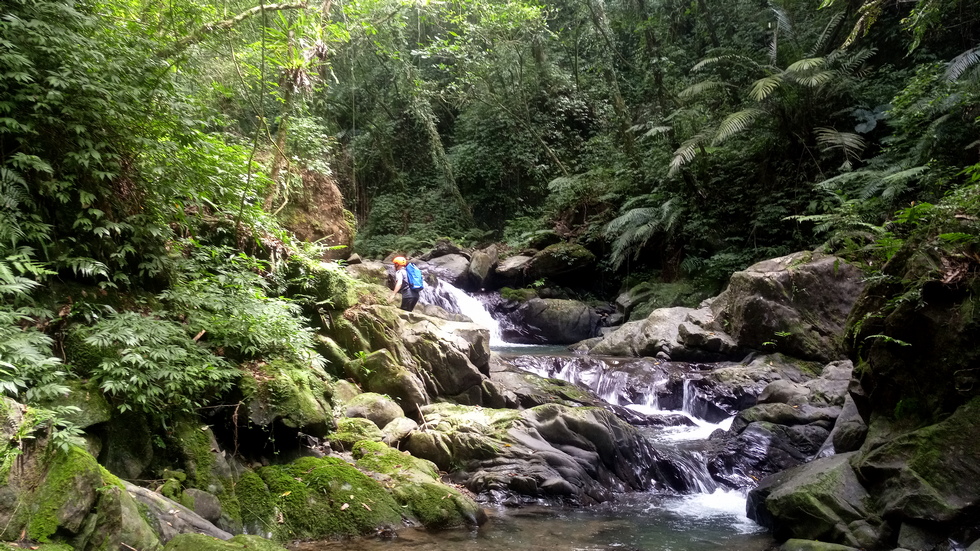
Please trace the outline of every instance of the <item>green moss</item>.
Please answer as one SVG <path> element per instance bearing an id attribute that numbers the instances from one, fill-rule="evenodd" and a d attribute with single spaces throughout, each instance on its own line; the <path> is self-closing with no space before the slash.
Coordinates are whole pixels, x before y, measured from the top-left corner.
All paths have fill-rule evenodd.
<path id="1" fill-rule="evenodd" d="M 89 487 L 122 486 L 121 482 L 102 468 L 90 454 L 77 447 L 72 447 L 66 452 L 54 452 L 50 454 L 46 473 L 37 488 L 23 499 L 23 507 L 19 508 L 10 526 L 25 526 L 28 538 L 45 543 L 57 531 L 61 520 L 59 516 L 75 499 L 79 487 Z"/>
<path id="2" fill-rule="evenodd" d="M 458 490 L 440 482 L 435 465 L 431 462 L 394 449 L 382 443 L 363 441 L 354 446 L 353 453 L 358 468 L 380 474 L 394 482 L 392 492 L 395 500 L 410 512 L 412 516 L 427 528 L 441 529 L 477 523 L 477 519 L 481 512 L 475 502 L 461 494 Z"/>
<path id="3" fill-rule="evenodd" d="M 516 289 L 505 287 L 500 290 L 500 295 L 503 299 L 524 302 L 537 297 L 537 290 L 528 288 Z"/>
<path id="4" fill-rule="evenodd" d="M 275 502 L 269 489 L 261 477 L 252 471 L 247 471 L 239 478 L 233 489 L 240 507 L 240 517 L 244 527 L 251 533 L 270 533 L 275 523 Z"/>
<path id="5" fill-rule="evenodd" d="M 164 551 L 240 551 L 244 550 L 257 551 L 286 551 L 281 545 L 267 539 L 252 535 L 239 535 L 225 541 L 207 535 L 192 533 L 176 534 L 164 548 Z"/>
<path id="6" fill-rule="evenodd" d="M 340 459 L 307 457 L 297 460 L 289 465 L 264 467 L 258 471 L 274 499 L 274 505 L 282 520 L 273 526 L 274 536 L 281 541 L 299 538 L 308 539 L 363 535 L 401 523 L 401 508 L 380 484 Z"/>
<path id="7" fill-rule="evenodd" d="M 362 418 L 349 418 L 345 417 L 337 420 L 337 427 L 335 431 L 327 436 L 332 447 L 339 450 L 350 450 L 358 442 L 364 440 L 376 441 L 380 442 L 383 437 L 381 430 L 372 421 Z"/>
<path id="8" fill-rule="evenodd" d="M 269 417 L 280 417 L 285 425 L 294 428 L 308 428 L 315 425 L 326 426 L 330 424 L 329 417 L 330 404 L 325 398 L 329 391 L 325 379 L 326 375 L 289 361 L 281 359 L 276 359 L 260 367 L 260 373 L 253 378 L 256 388 L 252 398 L 260 401 L 260 408 L 268 410 Z"/>
<path id="9" fill-rule="evenodd" d="M 202 426 L 198 419 L 182 419 L 175 423 L 173 431 L 174 438 L 179 447 L 184 459 L 189 485 L 196 488 L 211 491 L 210 487 L 214 485 L 212 470 L 216 462 L 212 448 L 210 432 L 207 426 Z"/>

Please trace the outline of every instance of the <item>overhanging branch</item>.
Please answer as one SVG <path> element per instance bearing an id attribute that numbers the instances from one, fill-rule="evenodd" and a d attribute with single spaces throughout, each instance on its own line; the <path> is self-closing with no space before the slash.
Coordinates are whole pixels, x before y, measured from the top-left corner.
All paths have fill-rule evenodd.
<path id="1" fill-rule="evenodd" d="M 261 4 L 245 11 L 231 18 L 216 22 L 208 23 L 200 27 L 188 35 L 180 39 L 169 47 L 158 52 L 159 57 L 168 58 L 180 54 L 189 47 L 203 40 L 213 33 L 230 29 L 239 23 L 266 10 L 273 11 L 278 11 L 294 9 L 303 9 L 307 7 L 307 2 L 268 4 Z"/>

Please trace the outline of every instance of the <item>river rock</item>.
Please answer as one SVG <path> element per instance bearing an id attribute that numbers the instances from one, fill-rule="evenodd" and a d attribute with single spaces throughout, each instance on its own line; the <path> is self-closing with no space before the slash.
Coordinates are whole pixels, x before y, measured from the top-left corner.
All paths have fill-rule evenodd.
<path id="1" fill-rule="evenodd" d="M 874 548 L 882 543 L 882 522 L 874 514 L 874 500 L 861 484 L 849 462 L 855 454 L 849 453 L 819 459 L 763 479 L 749 494 L 747 502 L 747 515 L 763 526 L 771 528 L 775 537 L 780 540 L 791 538 L 825 541 L 860 548 Z"/>
<path id="2" fill-rule="evenodd" d="M 333 429 L 332 406 L 327 396 L 330 378 L 323 370 L 285 359 L 278 359 L 256 365 L 256 370 L 244 371 L 243 377 L 250 380 L 241 385 L 246 390 L 243 400 L 251 422 L 258 426 L 267 427 L 277 423 L 320 438 Z"/>
<path id="3" fill-rule="evenodd" d="M 789 539 L 778 547 L 778 551 L 859 551 L 857 548 L 843 545 L 812 540 L 796 539 Z"/>
<path id="4" fill-rule="evenodd" d="M 382 428 L 382 441 L 388 445 L 396 448 L 400 442 L 419 427 L 418 422 L 406 417 L 401 417 L 392 420 Z"/>
<path id="5" fill-rule="evenodd" d="M 284 547 L 268 539 L 253 535 L 237 535 L 228 540 L 224 540 L 203 534 L 193 533 L 186 533 L 177 535 L 169 541 L 163 551 L 286 551 Z"/>
<path id="6" fill-rule="evenodd" d="M 468 258 L 460 254 L 447 254 L 432 259 L 419 266 L 423 273 L 430 273 L 434 275 L 439 279 L 459 288 L 468 288 L 469 275 L 469 266 L 470 262 Z"/>
<path id="7" fill-rule="evenodd" d="M 881 445 L 863 451 L 855 461 L 855 466 L 869 490 L 874 494 L 883 517 L 927 524 L 951 526 L 964 521 L 971 522 L 973 512 L 980 503 L 980 451 L 980 398 L 974 398 L 943 421 L 890 439 Z"/>
<path id="8" fill-rule="evenodd" d="M 373 422 L 378 428 L 382 428 L 395 419 L 404 417 L 404 412 L 400 406 L 388 396 L 371 392 L 358 395 L 345 403 L 346 417 L 358 417 L 365 418 Z"/>
<path id="9" fill-rule="evenodd" d="M 384 263 L 377 261 L 363 261 L 359 263 L 347 265 L 345 269 L 354 278 L 381 286 L 388 286 L 389 275 L 389 271 L 387 267 Z"/>
<path id="10" fill-rule="evenodd" d="M 575 408 L 549 404 L 522 411 L 467 407 L 441 403 L 423 407 L 424 430 L 411 433 L 405 447 L 413 454 L 433 461 L 441 469 L 449 470 L 454 481 L 491 501 L 513 503 L 540 500 L 573 503 L 591 503 L 607 501 L 615 492 L 668 487 L 679 490 L 693 481 L 685 479 L 680 469 L 659 456 L 635 429 L 604 409 L 583 407 Z"/>
<path id="11" fill-rule="evenodd" d="M 583 303 L 573 300 L 533 298 L 520 304 L 516 310 L 508 316 L 509 325 L 521 330 L 504 330 L 504 339 L 510 342 L 537 344 L 569 344 L 593 337 L 599 324 L 599 316 L 592 308 Z"/>
<path id="12" fill-rule="evenodd" d="M 414 416 L 418 406 L 423 405 L 438 397 L 478 404 L 493 397 L 485 385 L 490 355 L 488 330 L 472 323 L 453 322 L 385 306 L 367 306 L 351 310 L 331 328 L 334 338 L 352 350 L 360 351 L 358 357 L 345 364 L 345 372 L 366 390 L 391 396 L 409 416 Z"/>
<path id="13" fill-rule="evenodd" d="M 761 350 L 774 350 L 796 357 L 827 362 L 844 358 L 842 339 L 847 317 L 864 287 L 862 275 L 859 269 L 836 257 L 810 252 L 802 252 L 761 262 L 732 275 L 727 289 L 710 304 L 716 321 L 740 346 Z"/>
<path id="14" fill-rule="evenodd" d="M 844 404 L 830 435 L 818 453 L 818 457 L 821 457 L 858 450 L 864 442 L 868 431 L 868 427 L 859 413 L 853 399 L 848 395 L 845 400 Z"/>
<path id="15" fill-rule="evenodd" d="M 522 282 L 526 269 L 528 263 L 532 257 L 523 255 L 515 255 L 500 261 L 495 270 L 496 276 L 502 281 L 508 284 L 518 284 Z"/>
<path id="16" fill-rule="evenodd" d="M 123 483 L 128 494 L 143 506 L 147 518 L 163 543 L 167 542 L 178 534 L 190 532 L 200 533 L 224 540 L 232 539 L 232 534 L 223 531 L 194 511 L 153 491 L 124 481 Z"/>
<path id="17" fill-rule="evenodd" d="M 477 251 L 472 254 L 468 270 L 470 283 L 474 289 L 482 289 L 488 285 L 490 277 L 493 273 L 493 268 L 498 260 L 498 252 L 496 246 L 492 245 L 483 250 Z"/>
<path id="18" fill-rule="evenodd" d="M 452 242 L 446 239 L 438 239 L 435 244 L 434 247 L 419 257 L 420 261 L 428 262 L 437 258 L 449 255 L 457 255 L 462 256 L 468 260 L 469 258 L 468 253 Z"/>
<path id="19" fill-rule="evenodd" d="M 734 341 L 723 332 L 715 329 L 711 312 L 706 309 L 695 309 L 682 307 L 655 309 L 645 320 L 627 322 L 607 335 L 590 349 L 590 354 L 617 356 L 647 356 L 676 361 L 718 361 L 729 360 L 740 355 Z"/>

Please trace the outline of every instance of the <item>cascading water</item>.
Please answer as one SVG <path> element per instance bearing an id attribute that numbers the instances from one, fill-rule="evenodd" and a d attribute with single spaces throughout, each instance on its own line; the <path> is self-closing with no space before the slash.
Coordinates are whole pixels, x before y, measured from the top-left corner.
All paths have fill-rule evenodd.
<path id="1" fill-rule="evenodd" d="M 507 344 L 503 341 L 500 324 L 495 320 L 478 299 L 448 283 L 438 280 L 435 285 L 427 286 L 423 291 L 420 297 L 421 302 L 436 305 L 450 312 L 460 314 L 470 318 L 473 322 L 490 329 L 490 346 L 499 346 Z"/>

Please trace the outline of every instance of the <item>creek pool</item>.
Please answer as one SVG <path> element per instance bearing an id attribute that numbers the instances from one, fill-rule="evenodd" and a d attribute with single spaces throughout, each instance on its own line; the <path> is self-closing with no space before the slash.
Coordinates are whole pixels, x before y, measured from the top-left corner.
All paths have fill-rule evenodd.
<path id="1" fill-rule="evenodd" d="M 773 545 L 772 536 L 744 516 L 745 500 L 741 493 L 718 491 L 712 494 L 669 496 L 639 493 L 620 496 L 615 502 L 584 508 L 544 507 L 494 508 L 488 510 L 489 521 L 479 529 L 436 532 L 404 528 L 394 538 L 367 538 L 343 541 L 304 542 L 289 547 L 295 551 L 508 551 L 707 551 L 763 551 Z"/>

